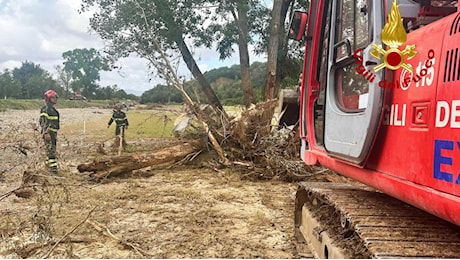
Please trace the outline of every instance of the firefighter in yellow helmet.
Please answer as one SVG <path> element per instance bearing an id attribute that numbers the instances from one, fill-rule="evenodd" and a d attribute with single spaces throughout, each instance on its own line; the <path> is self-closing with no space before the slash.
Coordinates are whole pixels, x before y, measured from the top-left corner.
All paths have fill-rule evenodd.
<path id="1" fill-rule="evenodd" d="M 57 137 L 57 133 L 60 127 L 59 124 L 59 113 L 54 106 L 57 103 L 58 95 L 55 91 L 51 90 L 45 91 L 45 100 L 46 104 L 41 108 L 40 112 L 40 116 L 39 123 L 41 128 L 41 132 L 44 140 L 47 156 L 45 163 L 49 168 L 52 173 L 57 173 L 58 169 L 57 167 L 56 152 Z"/>

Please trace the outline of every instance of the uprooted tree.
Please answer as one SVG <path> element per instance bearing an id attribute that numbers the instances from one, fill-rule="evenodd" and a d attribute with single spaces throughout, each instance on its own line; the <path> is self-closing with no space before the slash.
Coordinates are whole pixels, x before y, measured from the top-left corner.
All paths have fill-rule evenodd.
<path id="1" fill-rule="evenodd" d="M 174 18 L 169 5 L 163 6 L 160 1 L 151 1 L 147 2 L 139 0 L 124 1 L 84 0 L 86 7 L 96 4 L 106 4 L 106 10 L 101 14 L 96 14 L 91 21 L 92 27 L 113 47 L 109 52 L 115 58 L 134 52 L 146 59 L 151 67 L 171 86 L 179 90 L 186 104 L 189 111 L 199 123 L 203 136 L 203 142 L 191 142 L 181 145 L 185 148 L 172 147 L 167 150 L 154 152 L 149 154 L 99 160 L 88 164 L 83 164 L 78 167 L 80 171 L 90 171 L 95 179 L 99 179 L 119 175 L 157 163 L 162 163 L 168 160 L 176 160 L 187 154 L 203 149 L 203 144 L 210 145 L 217 155 L 219 163 L 223 165 L 235 165 L 242 166 L 257 174 L 273 168 L 267 165 L 275 166 L 266 152 L 269 145 L 274 147 L 273 143 L 268 142 L 271 130 L 271 121 L 277 101 L 273 100 L 247 107 L 239 118 L 231 118 L 226 114 L 217 98 L 207 94 L 208 100 L 212 105 L 210 110 L 204 111 L 202 106 L 193 101 L 184 90 L 182 83 L 175 70 L 176 66 L 171 61 L 173 56 L 170 52 L 175 49 L 180 51 L 183 58 L 196 78 L 201 83 L 199 79 L 201 72 L 194 70 L 195 62 L 192 56 L 187 50 L 182 31 L 177 25 L 177 21 L 169 21 Z M 165 8 L 162 15 L 153 19 L 151 10 L 157 10 L 161 5 Z M 133 18 L 124 16 L 130 13 L 136 13 L 135 20 L 124 21 Z M 202 91 L 206 94 L 206 84 L 202 84 Z M 122 28 L 114 26 L 122 21 Z M 194 18 L 195 12 L 190 12 L 190 18 Z M 117 16 L 118 10 L 124 14 Z M 171 48 L 171 43 L 175 43 L 175 48 Z M 295 131 L 291 131 L 290 136 L 295 135 Z M 278 164 L 281 157 L 276 159 Z"/>

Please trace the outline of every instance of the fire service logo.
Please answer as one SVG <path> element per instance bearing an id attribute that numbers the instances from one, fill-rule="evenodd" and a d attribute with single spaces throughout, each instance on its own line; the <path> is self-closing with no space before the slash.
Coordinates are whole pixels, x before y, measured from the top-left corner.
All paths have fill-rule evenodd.
<path id="1" fill-rule="evenodd" d="M 385 67 L 392 70 L 396 70 L 402 67 L 408 71 L 413 72 L 413 67 L 405 63 L 405 57 L 407 54 L 407 60 L 414 58 L 418 53 L 415 49 L 415 44 L 411 45 L 406 45 L 403 51 L 399 50 L 399 47 L 403 45 L 407 39 L 407 35 L 402 20 L 397 1 L 395 0 L 392 4 L 388 18 L 388 20 L 381 33 L 381 38 L 382 42 L 389 46 L 389 50 L 385 50 L 380 46 L 373 43 L 371 44 L 372 50 L 370 54 L 381 61 L 380 55 L 383 55 L 382 63 L 374 67 L 375 73 Z"/>

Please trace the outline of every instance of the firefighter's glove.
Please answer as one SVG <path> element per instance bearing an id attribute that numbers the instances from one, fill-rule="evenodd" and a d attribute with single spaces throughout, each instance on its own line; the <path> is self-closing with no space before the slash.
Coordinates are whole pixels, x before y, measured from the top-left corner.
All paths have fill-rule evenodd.
<path id="1" fill-rule="evenodd" d="M 107 128 L 111 127 L 109 126 L 111 125 L 107 125 Z"/>
<path id="2" fill-rule="evenodd" d="M 125 130 L 129 129 L 128 128 L 127 124 L 125 127 Z"/>
<path id="3" fill-rule="evenodd" d="M 45 141 L 51 141 L 51 137 L 49 133 L 45 133 L 47 134 L 44 134 L 44 137 Z"/>

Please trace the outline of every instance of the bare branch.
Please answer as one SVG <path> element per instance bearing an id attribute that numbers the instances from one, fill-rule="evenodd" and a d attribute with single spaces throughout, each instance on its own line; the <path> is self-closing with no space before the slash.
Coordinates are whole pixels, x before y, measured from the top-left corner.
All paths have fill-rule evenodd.
<path id="1" fill-rule="evenodd" d="M 15 189 L 5 193 L 1 195 L 0 196 L 0 201 L 19 191 L 23 189 L 39 186 L 41 186 L 41 184 L 34 184 L 32 185 L 28 185 L 19 187 Z"/>
<path id="2" fill-rule="evenodd" d="M 119 238 L 112 233 L 107 227 L 105 229 L 99 225 L 92 221 L 88 221 L 88 223 L 94 227 L 97 231 L 110 238 L 116 241 L 116 242 L 125 246 L 132 249 L 141 256 L 144 257 L 144 256 L 151 257 L 158 257 L 140 248 L 132 243 L 131 243 Z"/>
<path id="3" fill-rule="evenodd" d="M 43 259 L 48 258 L 49 256 L 61 241 L 63 240 L 71 234 L 79 227 L 87 221 L 92 213 L 97 207 L 96 205 L 95 207 L 93 207 L 84 219 L 79 223 L 71 230 L 61 237 L 47 253 L 42 257 L 40 258 Z"/>

